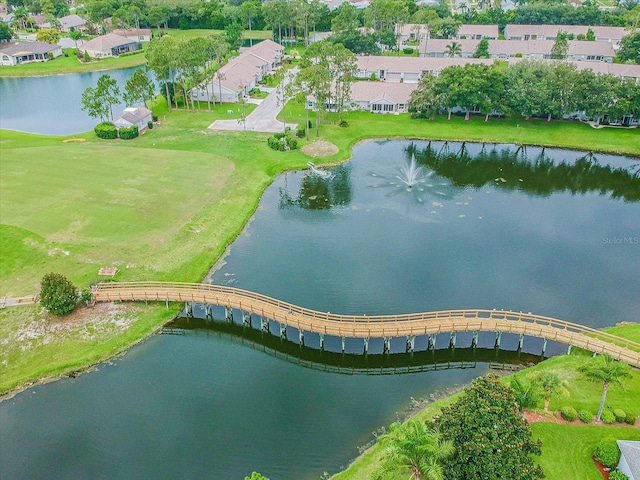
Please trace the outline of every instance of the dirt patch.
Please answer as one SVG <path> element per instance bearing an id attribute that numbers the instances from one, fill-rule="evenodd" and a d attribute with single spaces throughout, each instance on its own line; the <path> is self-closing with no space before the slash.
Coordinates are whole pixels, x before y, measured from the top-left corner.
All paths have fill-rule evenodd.
<path id="1" fill-rule="evenodd" d="M 304 145 L 301 149 L 302 152 L 307 155 L 316 158 L 322 158 L 331 156 L 336 154 L 340 151 L 337 146 L 329 142 L 323 141 L 317 141 L 310 144 Z"/>
<path id="2" fill-rule="evenodd" d="M 86 142 L 86 139 L 84 138 L 70 138 L 72 139 L 67 139 L 63 140 L 63 143 L 79 142 L 78 143 Z"/>

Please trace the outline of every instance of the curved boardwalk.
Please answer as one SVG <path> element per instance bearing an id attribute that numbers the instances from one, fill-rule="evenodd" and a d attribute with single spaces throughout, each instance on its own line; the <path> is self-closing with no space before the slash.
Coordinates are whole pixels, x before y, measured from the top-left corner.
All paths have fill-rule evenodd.
<path id="1" fill-rule="evenodd" d="M 489 331 L 534 336 L 586 349 L 595 353 L 608 353 L 613 357 L 640 368 L 640 344 L 581 325 L 537 315 L 497 310 L 453 310 L 394 315 L 368 316 L 341 315 L 308 309 L 260 294 L 227 286 L 192 283 L 162 282 L 112 282 L 98 284 L 94 292 L 95 301 L 175 301 L 216 305 L 238 310 L 296 328 L 301 332 L 305 331 L 341 337 L 369 338 L 414 337 L 418 335 L 431 335 L 446 332 Z"/>

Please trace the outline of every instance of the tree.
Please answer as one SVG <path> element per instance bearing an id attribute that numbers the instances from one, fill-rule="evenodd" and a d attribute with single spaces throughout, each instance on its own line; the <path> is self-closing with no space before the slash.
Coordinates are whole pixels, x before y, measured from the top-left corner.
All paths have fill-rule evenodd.
<path id="1" fill-rule="evenodd" d="M 77 49 L 77 41 L 81 39 L 83 35 L 82 31 L 78 30 L 73 30 L 69 32 L 69 34 L 71 39 L 74 40 L 75 46 Z"/>
<path id="2" fill-rule="evenodd" d="M 8 41 L 12 39 L 13 37 L 13 33 L 11 29 L 8 24 L 2 21 L 0 21 L 0 42 Z"/>
<path id="3" fill-rule="evenodd" d="M 488 39 L 484 38 L 482 38 L 478 44 L 475 52 L 473 56 L 475 58 L 489 58 L 489 44 Z"/>
<path id="4" fill-rule="evenodd" d="M 581 368 L 583 375 L 590 381 L 603 383 L 603 390 L 596 418 L 599 422 L 603 411 L 609 387 L 613 384 L 622 387 L 622 380 L 631 376 L 629 364 L 614 360 L 609 354 L 602 354 L 593 359 Z"/>
<path id="5" fill-rule="evenodd" d="M 445 47 L 445 52 L 448 57 L 454 57 L 462 54 L 462 45 L 454 41 L 450 44 Z"/>
<path id="6" fill-rule="evenodd" d="M 169 83 L 173 81 L 173 69 L 174 59 L 176 55 L 176 41 L 174 37 L 169 36 L 165 36 L 160 39 L 151 41 L 146 53 L 146 57 L 148 66 L 155 74 L 159 82 L 163 82 L 165 87 L 165 95 L 167 100 L 169 111 L 171 111 L 172 105 L 172 99 L 170 92 Z"/>
<path id="7" fill-rule="evenodd" d="M 472 478 L 480 480 L 508 479 L 513 480 L 534 480 L 543 478 L 544 474 L 541 467 L 534 462 L 532 455 L 541 455 L 541 443 L 533 441 L 529 424 L 519 413 L 512 389 L 501 384 L 497 376 L 490 375 L 474 380 L 471 387 L 467 388 L 452 406 L 443 408 L 441 416 L 435 419 L 435 425 L 445 439 L 454 442 L 455 454 L 444 461 L 445 479 L 452 479 Z"/>
<path id="8" fill-rule="evenodd" d="M 57 30 L 48 28 L 42 28 L 38 30 L 36 36 L 36 40 L 54 45 L 57 44 L 60 38 L 60 34 Z"/>
<path id="9" fill-rule="evenodd" d="M 442 461 L 454 453 L 453 442 L 443 439 L 439 432 L 423 422 L 416 420 L 410 420 L 404 424 L 395 423 L 390 426 L 390 433 L 381 439 L 381 444 L 385 448 L 382 468 L 377 474 L 375 478 L 379 479 L 390 478 L 413 478 L 417 480 L 442 480 L 444 476 Z"/>
<path id="10" fill-rule="evenodd" d="M 566 59 L 568 50 L 568 34 L 565 32 L 558 32 L 556 39 L 552 47 L 551 52 L 551 58 L 563 60 Z"/>
<path id="11" fill-rule="evenodd" d="M 253 471 L 251 477 L 245 476 L 245 480 L 269 480 L 268 478 L 263 476 L 260 473 Z"/>
<path id="12" fill-rule="evenodd" d="M 153 97 L 154 93 L 154 89 L 153 84 L 146 74 L 140 67 L 133 74 L 126 82 L 123 98 L 127 105 L 133 105 L 137 103 L 143 103 L 146 107 L 148 99 Z"/>
<path id="13" fill-rule="evenodd" d="M 561 379 L 558 374 L 546 371 L 540 374 L 535 380 L 535 384 L 537 385 L 544 397 L 544 411 L 548 411 L 551 396 L 558 394 L 563 384 Z"/>
<path id="14" fill-rule="evenodd" d="M 77 289 L 65 276 L 55 273 L 49 273 L 44 276 L 41 281 L 40 300 L 41 305 L 45 307 L 49 312 L 55 315 L 65 315 L 71 312 L 76 306 L 78 299 Z"/>
<path id="15" fill-rule="evenodd" d="M 640 64 L 640 31 L 628 34 L 621 39 L 620 44 L 620 48 L 617 53 L 616 57 L 620 62 L 627 63 L 625 62 Z"/>
<path id="16" fill-rule="evenodd" d="M 354 32 L 360 25 L 360 18 L 359 9 L 350 3 L 348 2 L 343 2 L 338 8 L 334 10 L 334 14 L 331 23 L 331 28 L 333 32 Z"/>
<path id="17" fill-rule="evenodd" d="M 515 400 L 518 405 L 519 411 L 535 408 L 540 398 L 539 392 L 535 384 L 525 381 L 519 377 L 514 377 L 510 383 L 512 390 L 513 388 Z"/>
<path id="18" fill-rule="evenodd" d="M 417 87 L 411 94 L 409 104 L 409 108 L 413 111 L 417 112 L 429 118 L 433 118 L 437 112 L 440 100 L 437 89 L 437 82 L 436 77 L 429 73 L 427 73 L 421 78 Z"/>
<path id="19" fill-rule="evenodd" d="M 120 91 L 116 80 L 106 74 L 101 76 L 98 80 L 96 88 L 89 87 L 83 92 L 81 100 L 82 102 L 82 110 L 84 110 L 93 118 L 100 118 L 104 121 L 110 117 L 113 120 L 112 106 L 120 102 Z"/>

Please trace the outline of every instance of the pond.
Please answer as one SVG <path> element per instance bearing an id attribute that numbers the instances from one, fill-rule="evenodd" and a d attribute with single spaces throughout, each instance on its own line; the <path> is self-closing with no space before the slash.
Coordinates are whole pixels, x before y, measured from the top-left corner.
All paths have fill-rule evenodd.
<path id="1" fill-rule="evenodd" d="M 95 88 L 99 76 L 106 74 L 116 79 L 121 90 L 123 90 L 126 82 L 136 69 L 136 68 L 120 69 L 98 72 L 32 77 L 0 78 L 0 96 L 2 103 L 0 110 L 0 128 L 47 135 L 68 135 L 90 131 L 100 120 L 89 117 L 82 109 L 81 96 L 87 87 Z M 114 118 L 121 112 L 125 104 L 114 105 Z"/>
<path id="2" fill-rule="evenodd" d="M 547 315 L 598 328 L 640 318 L 637 288 L 640 278 L 640 184 L 638 159 L 547 149 L 418 141 L 372 141 L 356 147 L 353 160 L 335 168 L 283 174 L 265 191 L 253 220 L 210 274 L 210 281 L 255 291 L 321 311 L 367 315 L 464 308 L 508 309 Z M 506 361 L 518 364 L 539 358 L 542 341 L 527 336 L 522 352 L 490 360 L 486 352 L 494 346 L 492 334 L 481 335 L 477 354 L 465 349 L 447 350 L 446 341 L 438 341 L 436 367 L 405 375 L 371 375 L 382 365 L 403 357 L 404 339 L 392 344 L 391 360 L 384 360 L 381 343 L 370 342 L 370 360 L 362 360 L 362 339 L 349 339 L 344 357 L 340 353 L 340 339 L 326 339 L 326 357 L 317 351 L 317 339 L 309 338 L 305 348 L 263 334 L 225 323 L 218 308 L 215 322 L 183 318 L 166 327 L 164 335 L 156 335 L 94 372 L 30 389 L 0 404 L 0 469 L 7 478 L 203 478 L 240 479 L 256 470 L 273 479 L 314 479 L 345 466 L 372 437 L 372 431 L 395 420 L 413 401 L 467 382 Z M 342 373 L 321 370 L 323 364 L 342 365 Z M 550 345 L 547 354 L 564 352 L 567 346 Z M 346 375 L 357 363 L 367 375 Z M 504 340 L 503 347 L 515 349 L 517 338 Z M 459 338 L 459 347 L 469 347 L 471 337 Z M 418 351 L 414 360 L 435 363 Z"/>

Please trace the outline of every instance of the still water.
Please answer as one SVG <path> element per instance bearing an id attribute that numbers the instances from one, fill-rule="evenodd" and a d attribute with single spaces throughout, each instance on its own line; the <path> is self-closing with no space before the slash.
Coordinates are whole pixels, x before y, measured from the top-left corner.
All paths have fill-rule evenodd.
<path id="1" fill-rule="evenodd" d="M 637 293 L 640 276 L 640 198 L 639 161 L 630 158 L 531 148 L 526 152 L 510 147 L 395 141 L 378 141 L 357 146 L 352 162 L 314 175 L 302 171 L 281 176 L 265 191 L 256 215 L 211 274 L 211 281 L 256 291 L 311 308 L 339 313 L 377 314 L 458 308 L 498 308 L 529 311 L 597 327 L 640 318 Z M 304 367 L 254 347 L 259 339 L 241 340 L 204 321 L 180 319 L 166 331 L 183 335 L 157 335 L 95 372 L 28 390 L 0 404 L 0 475 L 4 478 L 195 478 L 240 479 L 256 470 L 273 479 L 318 479 L 324 471 L 335 472 L 357 454 L 357 446 L 370 441 L 372 431 L 391 422 L 416 398 L 465 382 L 488 371 L 491 362 L 483 360 L 448 369 L 445 361 L 437 370 L 403 375 L 341 375 Z M 527 337 L 524 352 L 539 354 L 541 342 Z M 372 365 L 380 360 L 381 345 L 371 341 Z M 346 353 L 362 352 L 362 340 L 352 339 Z M 340 339 L 326 339 L 327 350 L 340 351 Z M 483 336 L 480 347 L 492 346 L 492 336 Z M 401 338 L 391 352 L 404 351 Z M 459 346 L 469 346 L 470 339 L 459 339 Z M 548 353 L 559 353 L 564 347 L 556 345 Z M 318 345 L 310 336 L 306 345 Z"/>
<path id="2" fill-rule="evenodd" d="M 0 128 L 39 134 L 68 135 L 90 131 L 99 121 L 88 116 L 81 108 L 81 95 L 87 87 L 95 88 L 99 76 L 106 74 L 117 80 L 119 87 L 123 92 L 125 83 L 137 68 L 127 68 L 100 72 L 20 78 L 0 78 Z M 114 119 L 121 112 L 125 105 L 121 104 L 113 107 Z"/>

